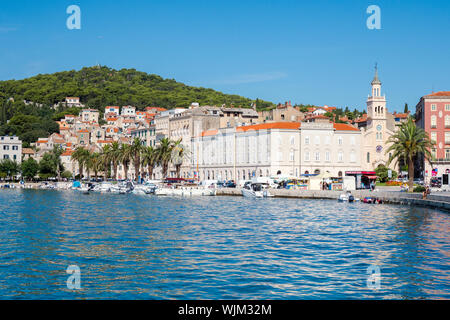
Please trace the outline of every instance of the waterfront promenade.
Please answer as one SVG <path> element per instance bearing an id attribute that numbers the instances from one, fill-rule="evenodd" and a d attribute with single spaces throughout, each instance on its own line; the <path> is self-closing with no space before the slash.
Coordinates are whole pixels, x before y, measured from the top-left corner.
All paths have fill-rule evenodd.
<path id="1" fill-rule="evenodd" d="M 351 192 L 355 197 L 362 200 L 366 197 L 375 197 L 380 199 L 385 203 L 404 205 L 416 205 L 438 209 L 450 212 L 450 193 L 446 192 L 435 192 L 431 194 L 425 199 L 422 198 L 422 193 L 414 193 L 400 192 L 398 187 L 380 187 L 374 191 L 366 190 L 357 190 Z M 337 200 L 344 191 L 312 190 L 298 190 L 276 189 L 271 189 L 270 192 L 276 198 L 288 198 L 311 199 L 333 199 Z M 221 188 L 217 190 L 217 196 L 242 196 L 241 188 Z M 40 189 L 41 183 L 27 183 L 22 186 L 17 183 L 13 183 L 15 188 L 36 189 Z M 48 184 L 53 185 L 58 189 L 67 189 L 71 188 L 72 184 L 67 182 L 61 182 Z"/>
<path id="2" fill-rule="evenodd" d="M 397 191 L 381 188 L 375 191 L 361 190 L 352 191 L 352 194 L 357 198 L 362 200 L 366 197 L 375 197 L 381 199 L 383 202 L 388 203 L 406 205 L 413 205 L 424 206 L 444 210 L 450 213 L 450 195 L 447 193 L 436 193 L 428 195 L 427 199 L 422 199 L 422 193 L 410 193 Z M 292 198 L 315 199 L 338 199 L 339 195 L 343 193 L 343 191 L 326 191 L 320 190 L 318 191 L 306 190 L 273 189 L 269 191 L 277 198 Z M 242 196 L 240 189 L 219 189 L 216 195 L 231 196 Z"/>

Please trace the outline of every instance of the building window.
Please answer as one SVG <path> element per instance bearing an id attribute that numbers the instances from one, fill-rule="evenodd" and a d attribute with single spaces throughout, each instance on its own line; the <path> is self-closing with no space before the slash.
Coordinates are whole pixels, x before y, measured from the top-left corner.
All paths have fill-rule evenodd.
<path id="1" fill-rule="evenodd" d="M 431 132 L 431 141 L 435 143 L 437 142 L 437 133 L 435 132 Z"/>
<path id="2" fill-rule="evenodd" d="M 295 137 L 292 136 L 290 140 L 290 144 L 293 145 L 295 144 Z"/>
<path id="3" fill-rule="evenodd" d="M 435 158 L 436 158 L 436 150 L 434 147 L 431 151 L 432 157 Z"/>
<path id="4" fill-rule="evenodd" d="M 4 154 L 3 159 L 9 159 L 9 155 L 5 155 Z"/>
<path id="5" fill-rule="evenodd" d="M 446 149 L 445 152 L 445 156 L 446 160 L 450 160 L 450 149 Z"/>
<path id="6" fill-rule="evenodd" d="M 437 118 L 434 114 L 432 117 L 431 115 L 431 128 L 436 128 L 437 126 Z"/>
<path id="7" fill-rule="evenodd" d="M 356 140 L 354 136 L 352 136 L 351 139 L 351 145 L 355 145 L 356 144 Z"/>
<path id="8" fill-rule="evenodd" d="M 342 177 L 343 176 L 343 172 L 341 170 L 340 172 L 339 170 L 338 177 Z"/>
<path id="9" fill-rule="evenodd" d="M 315 143 L 316 145 L 320 145 L 320 136 L 315 136 Z"/>
<path id="10" fill-rule="evenodd" d="M 436 111 L 436 108 L 437 110 L 436 104 L 432 104 L 431 107 L 431 111 Z"/>
<path id="11" fill-rule="evenodd" d="M 326 136 L 325 138 L 325 142 L 328 146 L 331 142 L 331 140 L 330 136 Z"/>
<path id="12" fill-rule="evenodd" d="M 305 145 L 309 145 L 309 136 L 306 136 L 305 139 Z"/>
<path id="13" fill-rule="evenodd" d="M 445 111 L 450 111 L 450 104 L 446 104 L 445 107 Z"/>
<path id="14" fill-rule="evenodd" d="M 356 162 L 356 155 L 354 151 L 351 151 L 350 156 L 350 162 Z"/>
<path id="15" fill-rule="evenodd" d="M 320 152 L 316 152 L 315 155 L 315 161 L 320 161 Z"/>
<path id="16" fill-rule="evenodd" d="M 305 161 L 310 161 L 310 152 L 309 151 L 305 151 Z"/>
<path id="17" fill-rule="evenodd" d="M 448 115 L 446 115 L 445 118 L 445 128 L 450 128 L 450 116 Z"/>
<path id="18" fill-rule="evenodd" d="M 368 152 L 367 155 L 367 163 L 370 163 L 370 152 Z"/>
<path id="19" fill-rule="evenodd" d="M 325 158 L 328 163 L 330 160 L 330 152 L 328 151 L 326 151 L 326 157 Z"/>
<path id="20" fill-rule="evenodd" d="M 338 154 L 338 160 L 339 162 L 343 162 L 343 153 L 341 150 Z"/>
<path id="21" fill-rule="evenodd" d="M 9 146 L 8 145 L 4 145 L 3 148 L 3 150 L 9 150 Z"/>
<path id="22" fill-rule="evenodd" d="M 342 145 L 343 143 L 343 139 L 340 135 L 338 138 L 338 145 Z"/>
<path id="23" fill-rule="evenodd" d="M 446 145 L 450 144 L 450 132 L 445 132 L 445 144 L 448 144 Z"/>
<path id="24" fill-rule="evenodd" d="M 290 153 L 290 161 L 294 161 L 294 153 L 292 150 Z"/>

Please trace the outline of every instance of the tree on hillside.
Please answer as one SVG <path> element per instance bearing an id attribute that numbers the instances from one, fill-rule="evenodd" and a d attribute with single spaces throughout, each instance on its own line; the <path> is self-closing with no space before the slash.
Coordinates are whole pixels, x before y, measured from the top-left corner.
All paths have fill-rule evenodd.
<path id="1" fill-rule="evenodd" d="M 3 178 L 12 178 L 16 176 L 20 173 L 20 167 L 18 163 L 10 159 L 4 159 L 0 161 L 0 177 Z"/>
<path id="2" fill-rule="evenodd" d="M 408 113 L 409 110 L 407 102 L 406 104 L 405 102 L 404 113 Z"/>
<path id="3" fill-rule="evenodd" d="M 30 158 L 22 162 L 21 167 L 22 172 L 22 176 L 26 179 L 31 180 L 36 176 L 39 170 L 39 166 L 38 162 L 34 159 L 30 157 Z"/>

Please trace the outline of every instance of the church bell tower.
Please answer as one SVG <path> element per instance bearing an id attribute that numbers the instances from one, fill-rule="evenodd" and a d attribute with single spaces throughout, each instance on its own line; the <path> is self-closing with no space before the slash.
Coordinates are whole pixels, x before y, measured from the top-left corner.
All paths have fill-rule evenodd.
<path id="1" fill-rule="evenodd" d="M 378 75 L 378 68 L 376 64 L 375 69 L 375 75 L 373 81 L 371 82 L 372 90 L 371 95 L 369 95 L 367 102 L 367 111 L 368 117 L 374 120 L 377 119 L 381 119 L 385 120 L 387 111 L 386 108 L 386 97 L 381 95 L 381 82 Z"/>

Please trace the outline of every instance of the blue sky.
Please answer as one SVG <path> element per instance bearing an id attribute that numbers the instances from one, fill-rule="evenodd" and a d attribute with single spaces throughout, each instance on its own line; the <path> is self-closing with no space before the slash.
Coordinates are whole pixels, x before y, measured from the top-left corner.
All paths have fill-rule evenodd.
<path id="1" fill-rule="evenodd" d="M 433 91 L 450 90 L 450 0 L 422 1 L 377 0 L 369 1 L 342 0 L 338 1 L 235 0 L 119 1 L 84 0 L 80 1 L 20 0 L 10 1 L 0 0 L 0 80 L 19 79 L 37 74 L 76 69 L 100 63 L 117 69 L 131 68 L 175 79 L 190 85 L 208 87 L 225 92 L 277 102 L 291 101 L 297 103 L 364 108 L 373 75 L 375 62 L 379 63 L 379 72 L 390 110 L 402 111 L 406 101 L 413 110 L 420 97 Z M 366 10 L 369 5 L 378 5 L 381 9 L 381 30 L 369 30 L 366 26 L 367 15 Z M 81 7 L 81 30 L 68 30 L 66 8 L 73 4 Z"/>

